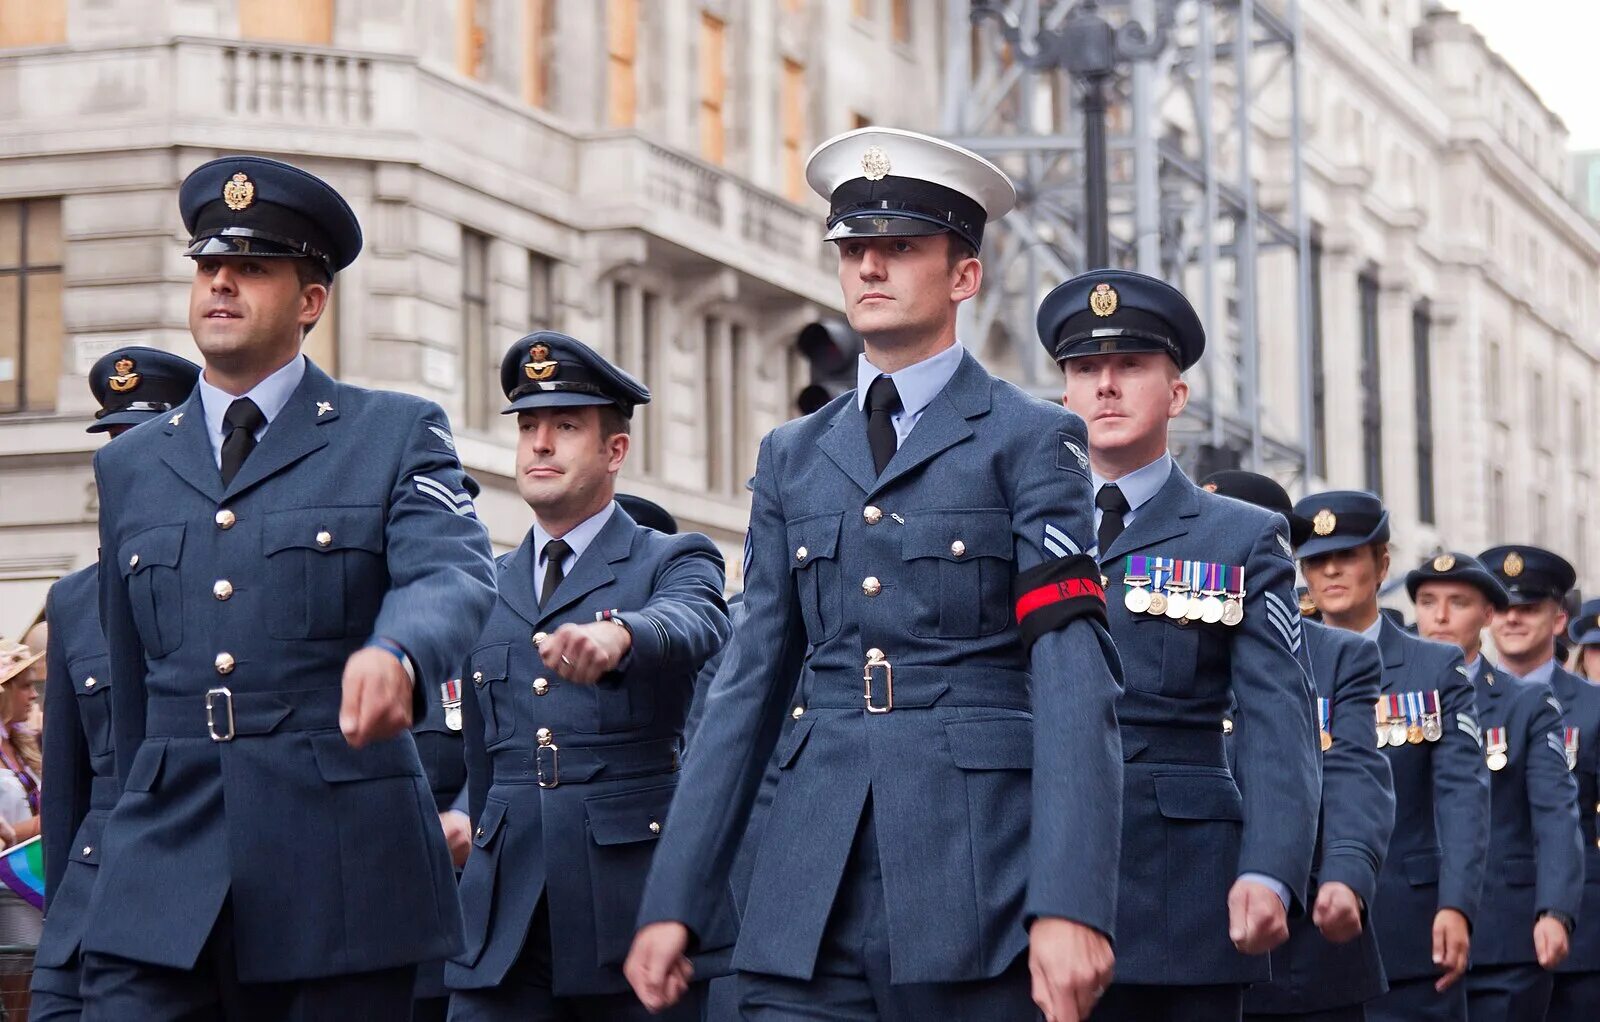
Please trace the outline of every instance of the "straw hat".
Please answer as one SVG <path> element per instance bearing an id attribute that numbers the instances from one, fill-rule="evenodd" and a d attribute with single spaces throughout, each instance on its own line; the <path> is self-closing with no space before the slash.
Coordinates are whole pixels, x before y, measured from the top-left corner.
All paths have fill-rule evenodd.
<path id="1" fill-rule="evenodd" d="M 28 646 L 0 636 L 0 685 L 6 684 L 44 657 L 46 650 L 33 651 Z"/>

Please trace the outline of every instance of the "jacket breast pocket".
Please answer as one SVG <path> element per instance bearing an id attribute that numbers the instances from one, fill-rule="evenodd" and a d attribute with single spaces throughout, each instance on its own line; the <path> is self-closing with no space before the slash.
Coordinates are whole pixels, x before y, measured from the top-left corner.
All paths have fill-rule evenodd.
<path id="1" fill-rule="evenodd" d="M 185 531 L 184 524 L 156 526 L 126 540 L 119 552 L 121 569 L 134 621 L 146 653 L 153 658 L 165 656 L 180 647 L 183 636 L 183 610 L 179 566 Z"/>
<path id="2" fill-rule="evenodd" d="M 263 552 L 267 560 L 267 625 L 272 637 L 288 639 L 335 639 L 367 632 L 376 616 L 387 586 L 384 570 L 384 515 L 381 507 L 371 506 L 304 508 L 267 513 L 263 523 Z"/>
<path id="3" fill-rule="evenodd" d="M 901 548 L 909 578 L 910 631 L 919 636 L 938 638 L 973 638 L 996 633 L 1006 628 L 1011 618 L 1014 551 L 1010 514 L 1002 509 L 986 510 L 932 510 L 909 515 L 903 530 Z"/>
<path id="4" fill-rule="evenodd" d="M 486 747 L 494 747 L 510 738 L 515 733 L 517 716 L 514 696 L 508 675 L 509 643 L 494 643 L 473 651 L 469 658 L 468 680 L 473 686 L 484 721 Z"/>
<path id="5" fill-rule="evenodd" d="M 590 881 L 595 911 L 597 966 L 620 966 L 630 947 L 652 855 L 665 822 L 676 784 L 669 784 L 584 799 L 584 810 L 591 840 L 589 850 Z"/>
<path id="6" fill-rule="evenodd" d="M 1175 695 L 1189 694 L 1193 691 L 1198 670 L 1202 629 L 1215 627 L 1210 625 L 1179 623 L 1165 616 L 1133 615 L 1130 643 L 1134 648 L 1124 653 L 1127 687 L 1142 691 Z"/>
<path id="7" fill-rule="evenodd" d="M 788 523 L 789 560 L 810 643 L 817 644 L 838 633 L 842 621 L 841 569 L 838 560 L 838 543 L 843 514 L 824 513 Z"/>
<path id="8" fill-rule="evenodd" d="M 94 654 L 70 659 L 66 668 L 74 686 L 77 708 L 85 737 L 88 755 L 92 760 L 112 755 L 112 742 L 109 698 L 110 680 L 108 656 L 101 654 Z"/>

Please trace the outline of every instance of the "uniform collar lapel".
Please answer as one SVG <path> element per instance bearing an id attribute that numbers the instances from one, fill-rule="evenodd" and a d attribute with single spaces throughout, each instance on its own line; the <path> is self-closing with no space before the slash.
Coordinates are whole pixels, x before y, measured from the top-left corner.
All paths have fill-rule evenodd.
<path id="1" fill-rule="evenodd" d="M 1384 669 L 1397 669 L 1404 666 L 1406 658 L 1406 634 L 1380 612 L 1381 623 L 1379 631 L 1378 642 L 1382 655 Z"/>
<path id="2" fill-rule="evenodd" d="M 639 527 L 620 505 L 583 554 L 577 558 L 571 573 L 564 577 L 551 598 L 550 606 L 539 608 L 538 615 L 541 625 L 597 589 L 614 581 L 616 576 L 611 564 L 626 558 L 631 551 L 633 536 Z M 529 564 L 534 563 L 530 555 Z M 531 585 L 531 571 L 528 575 Z"/>
<path id="3" fill-rule="evenodd" d="M 501 564 L 499 569 L 498 588 L 499 595 L 512 610 L 531 624 L 538 624 L 540 615 L 533 587 L 533 574 L 535 559 L 533 549 L 534 533 L 531 528 L 522 543 Z"/>
<path id="4" fill-rule="evenodd" d="M 165 418 L 162 427 L 167 439 L 160 447 L 160 457 L 178 476 L 214 503 L 221 504 L 223 497 L 223 486 L 215 455 L 208 437 L 203 405 L 197 387 L 186 402 L 176 408 Z"/>
<path id="5" fill-rule="evenodd" d="M 329 437 L 323 428 L 339 418 L 337 384 L 308 360 L 303 378 L 283 408 L 267 429 L 258 445 L 245 461 L 223 495 L 228 498 L 235 497 L 326 445 Z"/>
<path id="6" fill-rule="evenodd" d="M 1109 550 L 1100 552 L 1100 561 L 1104 565 L 1127 553 L 1186 535 L 1189 530 L 1188 520 L 1197 517 L 1200 512 L 1199 491 L 1174 461 L 1167 480 L 1152 498 L 1136 512 L 1134 519 L 1112 544 Z"/>

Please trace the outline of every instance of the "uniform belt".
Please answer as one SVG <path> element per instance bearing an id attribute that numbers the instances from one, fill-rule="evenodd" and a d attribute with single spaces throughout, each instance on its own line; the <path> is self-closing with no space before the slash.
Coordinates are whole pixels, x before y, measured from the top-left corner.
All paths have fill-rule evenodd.
<path id="1" fill-rule="evenodd" d="M 278 731 L 303 731 L 329 729 L 339 726 L 338 716 L 343 694 L 340 687 L 327 687 L 315 689 L 268 692 L 232 692 L 226 688 L 213 689 L 204 694 L 149 697 L 146 709 L 146 736 L 152 738 L 210 738 L 217 742 L 230 741 L 237 737 L 266 735 Z"/>
<path id="2" fill-rule="evenodd" d="M 903 709 L 955 706 L 1032 710 L 1030 673 L 1013 669 L 964 666 L 945 667 L 895 664 L 891 655 L 883 663 L 874 663 L 870 669 L 807 671 L 802 682 L 802 698 L 806 708 L 863 709 L 870 703 L 876 713 L 886 712 L 886 708 Z"/>
<path id="3" fill-rule="evenodd" d="M 564 785 L 617 780 L 676 772 L 679 766 L 680 741 L 675 738 L 654 740 L 611 746 L 583 746 L 564 744 L 560 735 L 553 735 L 549 744 L 498 750 L 493 753 L 494 783 L 513 784 L 538 783 L 541 787 L 552 788 Z"/>
<path id="4" fill-rule="evenodd" d="M 1124 759 L 1192 765 L 1227 767 L 1225 740 L 1220 728 L 1174 727 L 1151 725 L 1122 725 L 1120 729 L 1124 747 Z"/>
<path id="5" fill-rule="evenodd" d="M 120 796 L 121 791 L 120 782 L 115 774 L 108 776 L 96 776 L 92 778 L 90 793 L 90 810 L 109 810 L 114 808 Z"/>

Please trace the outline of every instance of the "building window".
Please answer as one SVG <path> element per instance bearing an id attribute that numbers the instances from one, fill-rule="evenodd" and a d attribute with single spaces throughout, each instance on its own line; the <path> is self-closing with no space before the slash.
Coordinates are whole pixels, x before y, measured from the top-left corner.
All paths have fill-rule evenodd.
<path id="1" fill-rule="evenodd" d="M 1549 529 L 1550 525 L 1549 518 L 1548 498 L 1547 494 L 1541 492 L 1536 495 L 1535 502 L 1535 533 L 1536 541 L 1543 543 L 1549 541 L 1550 537 Z"/>
<path id="2" fill-rule="evenodd" d="M 1548 424 L 1545 378 L 1542 372 L 1535 371 L 1530 375 L 1528 397 L 1531 426 L 1535 445 L 1547 449 L 1551 446 L 1547 432 Z"/>
<path id="3" fill-rule="evenodd" d="M 0 47 L 16 47 L 66 43 L 67 0 L 0 0 Z"/>
<path id="4" fill-rule="evenodd" d="M 701 155 L 710 162 L 721 164 L 725 158 L 725 105 L 727 84 L 725 39 L 727 26 L 723 20 L 707 12 L 702 12 L 701 21 L 699 54 L 700 68 L 700 143 Z"/>
<path id="5" fill-rule="evenodd" d="M 716 317 L 705 317 L 703 327 L 702 378 L 702 406 L 701 423 L 705 439 L 706 483 L 709 492 L 721 492 L 727 489 L 727 478 L 730 466 L 729 447 L 732 439 L 728 413 L 728 385 L 732 374 L 726 321 Z"/>
<path id="6" fill-rule="evenodd" d="M 1502 373 L 1500 344 L 1496 341 L 1490 341 L 1487 347 L 1487 364 L 1485 374 L 1485 400 L 1497 420 L 1503 418 L 1502 393 L 1501 379 Z"/>
<path id="7" fill-rule="evenodd" d="M 1326 381 L 1324 371 L 1323 287 L 1323 246 L 1320 234 L 1313 234 L 1309 247 L 1310 269 L 1310 320 L 1311 434 L 1308 451 L 1309 475 L 1325 478 L 1327 469 L 1326 410 Z"/>
<path id="8" fill-rule="evenodd" d="M 533 107 L 547 109 L 551 107 L 551 73 L 555 61 L 554 46 L 556 34 L 556 16 L 557 0 L 524 0 L 523 15 L 524 56 L 523 89 L 524 102 Z"/>
<path id="9" fill-rule="evenodd" d="M 1496 467 L 1491 473 L 1491 481 L 1489 498 L 1489 536 L 1496 538 L 1506 536 L 1506 499 L 1504 471 Z"/>
<path id="10" fill-rule="evenodd" d="M 636 118 L 636 71 L 638 16 L 638 0 L 608 0 L 607 18 L 608 56 L 608 123 L 614 127 L 632 127 Z"/>
<path id="11" fill-rule="evenodd" d="M 461 356 L 465 379 L 464 389 L 466 425 L 473 430 L 488 431 L 496 420 L 500 393 L 498 386 L 498 358 L 490 349 L 491 325 L 490 296 L 490 238 L 471 229 L 462 229 L 461 313 L 462 317 Z"/>
<path id="12" fill-rule="evenodd" d="M 1358 285 L 1361 338 L 1361 357 L 1360 380 L 1362 392 L 1362 418 L 1364 481 L 1366 488 L 1374 494 L 1382 495 L 1382 414 L 1379 333 L 1379 285 L 1375 268 L 1369 268 L 1359 276 Z"/>
<path id="13" fill-rule="evenodd" d="M 800 202 L 806 193 L 806 184 L 804 175 L 806 111 L 807 102 L 805 68 L 798 62 L 786 58 L 783 62 L 781 86 L 781 122 L 784 169 L 785 194 L 791 201 Z"/>
<path id="14" fill-rule="evenodd" d="M 334 0 L 238 0 L 239 31 L 242 38 L 247 39 L 323 45 L 330 45 L 333 41 L 334 15 Z"/>
<path id="15" fill-rule="evenodd" d="M 480 0 L 457 0 L 457 69 L 467 77 L 480 80 L 485 79 L 487 70 L 485 58 L 486 38 Z"/>
<path id="16" fill-rule="evenodd" d="M 1432 418 L 1431 373 L 1431 319 L 1429 303 L 1425 300 L 1414 306 L 1412 320 L 1413 362 L 1417 449 L 1418 516 L 1421 522 L 1431 524 L 1436 521 L 1434 479 L 1434 436 Z"/>
<path id="17" fill-rule="evenodd" d="M 910 0 L 891 0 L 891 17 L 892 37 L 896 43 L 910 43 L 912 34 L 911 17 L 911 5 Z"/>
<path id="18" fill-rule="evenodd" d="M 62 314 L 63 244 L 59 198 L 0 202 L 0 412 L 49 411 L 55 408 L 61 368 L 61 353 L 64 339 Z"/>
<path id="19" fill-rule="evenodd" d="M 655 379 L 655 369 L 660 348 L 660 298 L 655 292 L 628 281 L 617 281 L 612 284 L 610 316 L 613 334 L 613 352 L 620 366 L 650 386 Z M 665 419 L 658 420 L 657 403 L 652 403 L 635 409 L 632 433 L 635 464 L 640 472 L 647 475 L 656 472 L 658 460 L 658 427 Z"/>
<path id="20" fill-rule="evenodd" d="M 554 284 L 555 270 L 554 260 L 540 253 L 530 253 L 527 298 L 526 331 L 531 332 L 539 330 L 556 329 Z"/>

